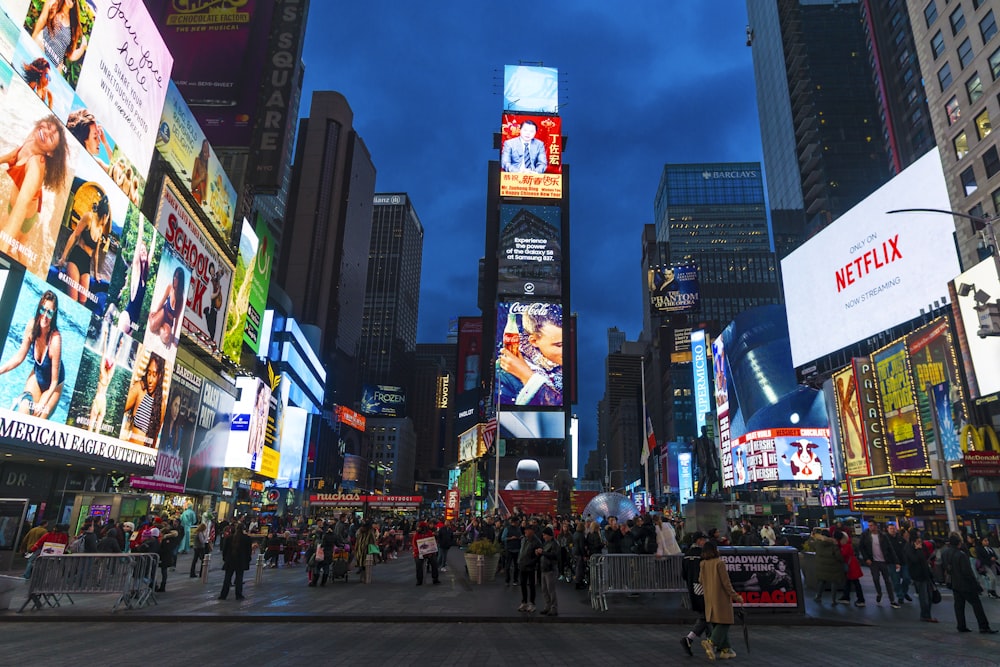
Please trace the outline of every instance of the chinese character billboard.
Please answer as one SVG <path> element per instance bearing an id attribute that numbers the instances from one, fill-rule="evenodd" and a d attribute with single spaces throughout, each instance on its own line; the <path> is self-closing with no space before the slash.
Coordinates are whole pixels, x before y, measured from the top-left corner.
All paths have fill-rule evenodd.
<path id="1" fill-rule="evenodd" d="M 500 160 L 501 174 L 500 197 L 562 198 L 561 119 L 556 116 L 540 116 L 504 113 L 501 131 L 502 141 Z"/>

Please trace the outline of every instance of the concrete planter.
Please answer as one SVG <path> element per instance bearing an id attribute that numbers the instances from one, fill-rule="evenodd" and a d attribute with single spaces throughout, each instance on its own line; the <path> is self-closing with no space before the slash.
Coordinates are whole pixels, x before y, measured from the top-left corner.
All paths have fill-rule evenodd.
<path id="1" fill-rule="evenodd" d="M 488 581 L 494 581 L 500 556 L 498 554 L 490 556 L 486 556 L 475 554 L 464 554 L 465 559 L 470 581 L 475 584 L 483 584 Z"/>

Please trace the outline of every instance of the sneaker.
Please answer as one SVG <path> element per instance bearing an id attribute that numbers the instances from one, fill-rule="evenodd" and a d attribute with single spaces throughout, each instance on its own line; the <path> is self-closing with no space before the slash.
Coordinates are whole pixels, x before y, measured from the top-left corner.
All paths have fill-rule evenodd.
<path id="1" fill-rule="evenodd" d="M 681 646 L 684 650 L 689 656 L 693 656 L 692 645 L 692 641 L 689 637 L 685 636 L 680 639 Z"/>
<path id="2" fill-rule="evenodd" d="M 443 566 L 438 570 L 441 572 L 447 572 L 448 570 L 449 569 L 445 566 Z"/>
<path id="3" fill-rule="evenodd" d="M 536 610 L 536 606 L 530 603 L 526 606 L 528 607 L 524 610 L 530 613 L 535 611 Z"/>
<path id="4" fill-rule="evenodd" d="M 913 601 L 911 597 L 907 594 L 906 593 L 903 597 L 903 599 L 907 602 L 911 602 Z"/>
<path id="5" fill-rule="evenodd" d="M 730 648 L 726 648 L 719 652 L 718 657 L 720 659 L 732 659 L 736 657 L 736 653 Z"/>
<path id="6" fill-rule="evenodd" d="M 866 606 L 866 603 L 863 601 L 856 601 L 855 604 L 856 607 L 862 608 Z"/>
<path id="7" fill-rule="evenodd" d="M 880 604 L 881 601 L 883 597 L 883 594 L 881 593 L 877 593 L 876 600 L 876 604 Z"/>
<path id="8" fill-rule="evenodd" d="M 841 597 L 836 600 L 837 605 L 838 604 L 845 604 L 849 606 L 850 602 L 849 598 L 845 598 Z"/>
<path id="9" fill-rule="evenodd" d="M 891 600 L 890 605 L 893 609 L 897 609 L 901 608 L 901 605 L 896 601 L 892 601 Z"/>
<path id="10" fill-rule="evenodd" d="M 706 639 L 701 641 L 702 648 L 704 649 L 709 660 L 715 661 L 716 657 L 716 653 L 714 647 L 710 639 Z"/>
<path id="11" fill-rule="evenodd" d="M 526 603 L 521 603 L 517 610 L 517 611 L 522 612 L 528 611 L 527 610 L 528 604 Z"/>

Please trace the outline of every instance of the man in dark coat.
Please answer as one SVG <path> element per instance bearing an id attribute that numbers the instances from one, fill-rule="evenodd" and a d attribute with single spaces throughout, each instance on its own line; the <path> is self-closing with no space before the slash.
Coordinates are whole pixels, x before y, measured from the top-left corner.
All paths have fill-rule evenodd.
<path id="1" fill-rule="evenodd" d="M 949 559 L 944 565 L 950 572 L 954 603 L 954 609 L 958 632 L 971 632 L 966 623 L 965 608 L 966 603 L 971 605 L 979 626 L 980 634 L 995 634 L 999 631 L 991 629 L 979 596 L 982 590 L 977 577 L 972 567 L 970 558 L 958 534 L 953 533 L 949 538 L 949 544 L 952 548 Z"/>
<path id="2" fill-rule="evenodd" d="M 224 564 L 224 580 L 222 589 L 219 596 L 220 601 L 227 598 L 235 574 L 235 591 L 237 600 L 243 600 L 243 581 L 244 573 L 249 569 L 254 546 L 250 538 L 245 534 L 241 522 L 235 522 L 231 534 L 223 538 L 220 545 Z"/>
<path id="3" fill-rule="evenodd" d="M 682 575 L 686 582 L 692 611 L 698 614 L 698 619 L 690 632 L 680 640 L 682 647 L 689 656 L 693 655 L 692 646 L 708 628 L 708 624 L 705 618 L 705 611 L 703 590 L 699 582 L 701 557 L 702 548 L 707 540 L 705 534 L 697 530 L 692 536 L 692 543 L 685 553 L 682 568 Z"/>

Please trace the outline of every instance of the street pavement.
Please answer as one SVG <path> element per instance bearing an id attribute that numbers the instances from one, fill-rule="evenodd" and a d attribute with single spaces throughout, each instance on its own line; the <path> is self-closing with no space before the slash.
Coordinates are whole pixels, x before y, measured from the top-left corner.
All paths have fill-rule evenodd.
<path id="1" fill-rule="evenodd" d="M 571 584 L 559 583 L 559 617 L 550 618 L 518 612 L 520 589 L 505 587 L 502 579 L 482 585 L 471 584 L 465 574 L 463 553 L 453 548 L 440 585 L 433 585 L 428 574 L 422 586 L 416 587 L 414 561 L 408 556 L 376 566 L 372 583 L 362 583 L 352 571 L 347 582 L 335 580 L 322 587 L 308 587 L 303 565 L 264 570 L 261 584 L 254 583 L 255 568 L 248 571 L 244 600 L 217 600 L 223 576 L 216 558 L 206 583 L 188 576 L 189 556 L 181 556 L 155 606 L 112 613 L 115 596 L 79 596 L 57 608 L 0 612 L 3 642 L 0 665 L 22 664 L 27 656 L 49 665 L 86 643 L 96 652 L 87 662 L 100 656 L 101 643 L 92 638 L 106 635 L 112 622 L 112 632 L 163 638 L 183 637 L 183 658 L 206 665 L 250 659 L 256 664 L 285 664 L 302 659 L 366 660 L 368 664 L 482 664 L 613 665 L 624 659 L 683 665 L 707 660 L 697 645 L 694 659 L 684 656 L 678 641 L 695 617 L 683 607 L 681 595 L 611 596 L 607 613 L 593 610 L 585 591 L 576 591 Z M 910 661 L 971 665 L 1000 665 L 1000 636 L 956 633 L 950 593 L 943 589 L 944 601 L 933 608 L 940 624 L 921 623 L 915 602 L 895 611 L 886 600 L 876 606 L 874 591 L 866 588 L 867 607 L 816 605 L 807 591 L 806 616 L 749 611 L 749 656 L 738 625 L 730 633 L 743 664 L 831 664 L 849 661 L 862 665 L 897 665 Z M 995 627 L 1000 627 L 1000 602 L 982 599 Z M 171 650 L 169 660 L 143 659 L 143 664 L 176 664 L 179 656 Z M 118 642 L 108 658 L 122 655 Z M 15 594 L 15 610 L 26 595 Z"/>

